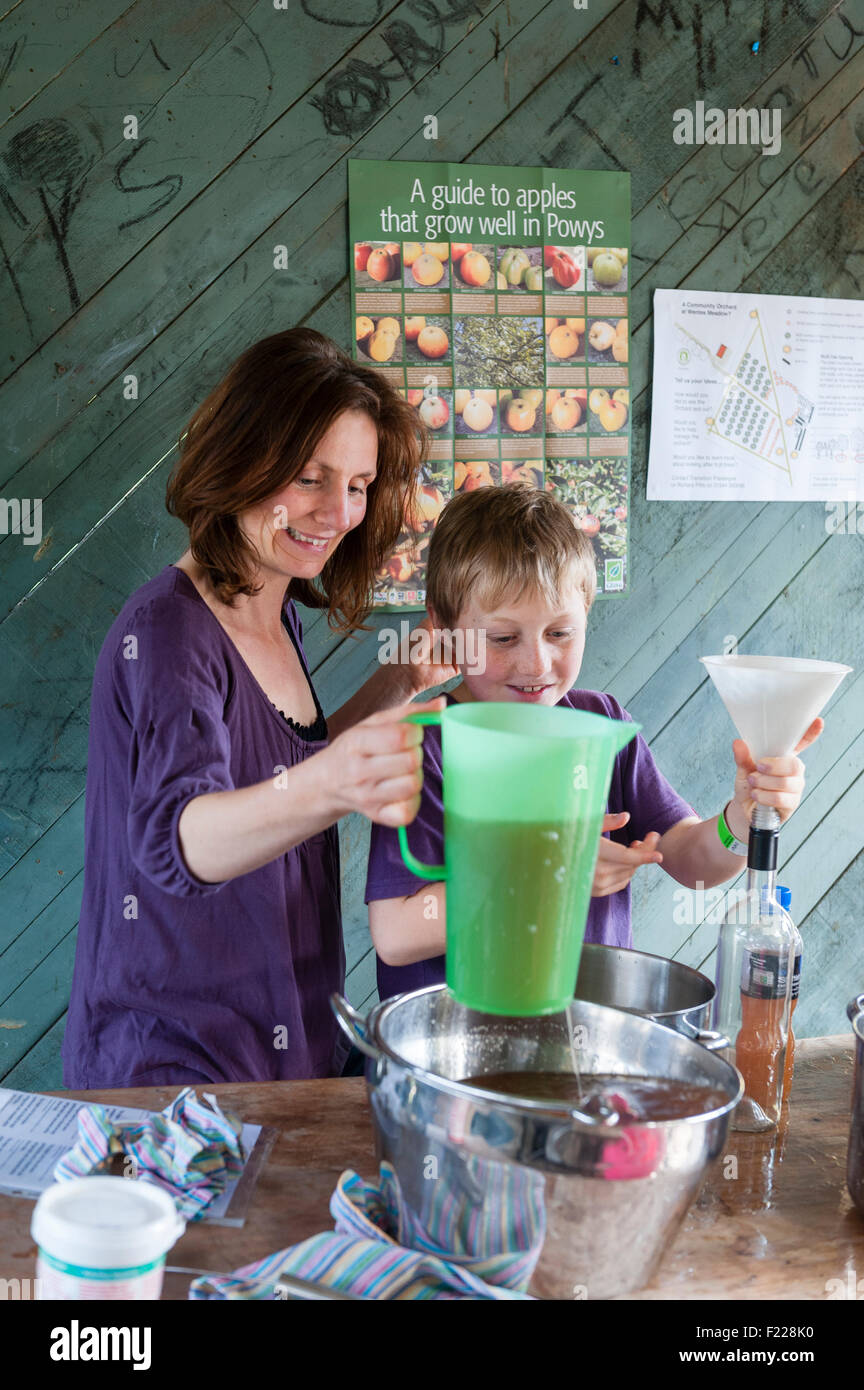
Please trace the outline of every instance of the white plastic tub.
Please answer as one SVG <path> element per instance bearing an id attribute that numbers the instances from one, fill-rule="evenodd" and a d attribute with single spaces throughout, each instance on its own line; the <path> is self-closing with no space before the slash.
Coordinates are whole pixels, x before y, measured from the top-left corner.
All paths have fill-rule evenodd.
<path id="1" fill-rule="evenodd" d="M 56 1184 L 40 1195 L 32 1215 L 31 1233 L 38 1246 L 37 1269 L 38 1295 L 41 1300 L 156 1300 L 160 1299 L 166 1254 L 186 1229 L 169 1193 L 149 1183 L 115 1176 L 90 1176 Z"/>

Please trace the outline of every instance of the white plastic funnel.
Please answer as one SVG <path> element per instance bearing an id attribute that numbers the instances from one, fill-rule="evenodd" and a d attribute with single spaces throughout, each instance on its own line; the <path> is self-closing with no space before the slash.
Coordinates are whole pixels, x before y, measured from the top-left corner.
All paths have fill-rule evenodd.
<path id="1" fill-rule="evenodd" d="M 760 656 L 715 655 L 700 658 L 714 683 L 741 738 L 747 743 L 754 761 L 767 756 L 783 756 L 791 753 L 812 721 L 820 712 L 842 679 L 852 668 L 840 664 L 806 659 Z"/>

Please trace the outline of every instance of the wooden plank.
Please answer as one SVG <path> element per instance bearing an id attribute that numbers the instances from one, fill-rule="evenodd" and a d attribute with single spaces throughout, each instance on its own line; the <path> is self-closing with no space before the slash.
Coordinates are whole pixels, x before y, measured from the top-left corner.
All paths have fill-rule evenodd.
<path id="1" fill-rule="evenodd" d="M 205 0 L 166 12 L 161 0 L 141 0 L 71 64 L 59 82 L 33 100 L 6 132 L 28 160 L 49 120 L 64 119 L 67 146 L 64 195 L 72 206 L 46 209 L 30 177 L 7 189 L 22 213 L 5 231 L 4 248 L 13 275 L 24 291 L 23 304 L 29 333 L 19 346 L 33 348 L 49 336 L 250 144 L 266 125 L 305 93 L 309 71 L 318 72 L 357 42 L 357 34 L 343 27 L 335 40 L 304 10 L 291 22 L 267 0 L 242 0 L 227 7 Z M 87 114 L 78 107 L 57 109 L 66 92 L 95 89 L 100 93 L 97 110 Z M 123 124 L 130 113 L 139 120 L 139 138 L 126 139 Z"/>
<path id="2" fill-rule="evenodd" d="M 14 1014 L 11 1005 L 6 1002 L 26 978 L 76 926 L 80 913 L 83 878 L 83 870 L 73 877 L 60 894 L 21 931 L 6 950 L 0 954 L 0 1009 L 5 1015 Z"/>
<path id="3" fill-rule="evenodd" d="M 0 416 L 6 419 L 3 437 L 11 459 L 2 487 L 27 457 L 56 436 L 67 422 L 110 382 L 117 380 L 172 321 L 238 259 L 237 227 L 244 227 L 250 243 L 257 241 L 260 258 L 248 264 L 252 285 L 266 283 L 271 294 L 277 285 L 291 295 L 290 319 L 302 318 L 321 295 L 318 277 L 273 275 L 273 244 L 285 244 L 293 251 L 345 203 L 344 156 L 390 158 L 404 143 L 404 130 L 421 127 L 431 95 L 416 83 L 429 67 L 421 64 L 405 95 L 400 91 L 391 109 L 379 114 L 369 131 L 322 135 L 322 116 L 315 99 L 326 105 L 334 90 L 332 74 L 321 81 L 309 99 L 287 113 L 170 224 L 168 251 L 158 236 L 51 340 L 50 346 L 33 355 L 0 393 Z M 522 29 L 543 9 L 543 0 L 531 0 L 506 25 L 498 3 L 494 22 L 487 16 L 438 63 L 435 74 L 436 100 L 444 102 L 460 90 L 478 67 L 495 63 L 498 51 L 516 41 Z M 380 62 L 385 45 L 377 32 L 359 47 L 356 61 Z M 50 416 L 35 422 L 21 403 L 32 399 L 51 400 Z M 527 46 L 517 81 L 525 83 L 542 60 Z M 332 251 L 338 254 L 340 277 L 345 275 L 344 220 Z M 17 495 L 44 495 L 16 481 Z M 124 339 L 118 343 L 115 324 L 124 324 Z M 272 163 L 280 179 L 261 173 Z M 291 189 L 289 208 L 285 210 L 285 189 Z"/>
<path id="4" fill-rule="evenodd" d="M 820 295 L 827 297 L 861 298 L 864 293 L 864 259 L 861 248 L 861 209 L 864 198 L 864 165 L 859 158 L 843 178 L 831 186 L 778 247 L 744 281 L 741 287 L 745 292 L 782 294 L 791 280 L 803 290 L 815 285 Z M 809 268 L 806 285 L 801 282 L 801 268 L 804 264 Z"/>
<path id="5" fill-rule="evenodd" d="M 156 110 L 211 41 L 218 48 L 244 30 L 245 16 L 257 0 L 240 0 L 240 6 L 227 7 L 200 0 L 167 18 L 159 0 L 140 0 L 71 62 L 58 81 L 42 91 L 6 126 L 5 139 L 7 151 L 2 254 L 14 294 L 2 325 L 2 377 L 6 377 L 87 298 L 89 277 L 100 277 L 126 246 L 133 247 L 149 233 L 151 220 L 174 202 L 188 176 L 156 149 L 163 130 L 177 142 L 170 115 Z M 112 248 L 92 246 L 89 227 L 102 228 L 104 218 L 110 218 Z M 125 139 L 125 120 L 130 113 L 141 123 L 135 140 Z M 81 104 L 81 92 L 99 92 L 99 103 Z M 264 81 L 255 108 L 266 103 Z"/>
<path id="6" fill-rule="evenodd" d="M 346 996 L 351 1004 L 358 1010 L 362 1010 L 364 1006 L 368 1009 L 368 1000 L 377 993 L 376 958 L 374 950 L 370 947 L 346 979 Z"/>
<path id="7" fill-rule="evenodd" d="M 14 1030 L 0 1028 L 0 1076 L 6 1076 L 14 1067 L 60 1018 L 66 1008 L 74 959 L 75 935 L 73 930 L 66 935 L 8 997 L 3 1006 L 4 1017 L 24 1021 L 24 1026 Z"/>
<path id="8" fill-rule="evenodd" d="M 152 318 L 155 299 L 143 266 L 132 267 L 133 298 L 130 302 L 130 277 L 117 274 L 143 246 L 150 261 L 159 230 L 169 225 L 174 254 L 159 272 L 165 291 L 158 296 L 165 323 L 186 303 L 193 284 L 177 273 L 178 213 L 195 222 L 198 289 L 211 281 L 238 253 L 235 228 L 244 224 L 257 236 L 284 208 L 284 189 L 332 164 L 350 145 L 352 137 L 330 129 L 321 138 L 322 106 L 326 115 L 333 97 L 333 77 L 319 79 L 311 97 L 306 90 L 307 57 L 316 73 L 343 50 L 356 44 L 357 61 L 378 69 L 392 61 L 389 16 L 361 37 L 339 25 L 336 47 L 314 17 L 304 13 L 301 24 L 290 24 L 265 0 L 243 0 L 243 16 L 198 0 L 210 14 L 239 32 L 229 45 L 227 32 L 218 34 L 203 56 L 196 28 L 189 29 L 196 47 L 187 60 L 191 71 L 178 79 L 164 70 L 153 91 L 146 84 L 139 105 L 146 113 L 148 136 L 133 147 L 122 139 L 122 117 L 135 106 L 119 82 L 114 113 L 108 105 L 110 151 L 73 190 L 89 198 L 61 227 L 63 248 L 49 219 L 15 250 L 24 228 L 9 228 L 7 254 L 18 284 L 51 285 L 53 293 L 22 299 L 31 350 L 60 328 L 112 276 L 111 298 L 122 278 L 128 311 L 143 296 Z M 473 16 L 434 27 L 443 38 L 412 73 L 413 81 L 432 68 L 473 25 Z M 234 107 L 225 143 L 213 139 L 224 118 L 226 92 L 235 91 L 239 81 L 246 102 Z M 66 376 L 80 376 L 79 388 L 92 380 L 93 359 L 75 357 Z M 243 181 L 246 193 L 236 221 L 228 215 L 229 188 Z M 22 357 L 3 348 L 0 357 L 6 377 Z M 161 133 L 173 152 L 168 161 L 159 146 Z M 271 179 L 266 165 L 275 160 L 281 178 Z M 483 8 L 499 6 L 503 0 L 480 0 Z M 125 353 L 136 340 L 127 336 L 120 348 Z M 64 283 L 55 289 L 59 260 Z M 245 62 L 238 80 L 237 49 Z M 159 5 L 159 0 L 140 0 L 140 6 Z M 218 188 L 218 207 L 207 213 Z M 159 36 L 173 50 L 173 36 Z M 55 350 L 53 361 L 67 360 Z M 177 23 L 186 28 L 185 13 Z M 152 340 L 152 330 L 140 343 Z"/>
<path id="9" fill-rule="evenodd" d="M 7 1088 L 36 1092 L 63 1089 L 61 1049 L 67 1018 L 65 1011 L 56 1022 L 5 1076 L 0 1073 L 0 1083 Z"/>
<path id="10" fill-rule="evenodd" d="M 70 509 L 64 500 L 64 505 L 57 507 L 57 515 L 71 525 L 74 524 L 74 508 Z M 101 494 L 98 489 L 88 485 L 85 491 L 86 499 L 93 499 Z M 35 485 L 36 479 L 30 479 L 32 485 L 29 491 L 38 496 L 40 491 L 44 492 L 44 487 L 37 489 Z M 17 568 L 20 572 L 25 567 L 23 558 L 20 554 L 13 558 L 18 561 Z M 324 243 L 330 245 L 341 244 L 341 238 L 334 238 L 327 237 Z M 9 586 L 10 593 L 14 594 L 17 587 L 19 597 L 21 591 L 20 584 L 14 584 Z M 116 459 L 116 454 L 112 443 L 111 458 L 113 464 Z M 19 488 L 23 495 L 28 495 L 28 490 L 26 486 Z M 66 452 L 65 447 L 66 440 L 64 443 L 64 452 Z M 246 268 L 244 262 L 244 274 Z M 95 504 L 91 501 L 91 506 Z"/>
<path id="11" fill-rule="evenodd" d="M 864 979 L 864 939 L 860 930 L 860 906 L 864 889 L 864 856 L 859 855 L 821 899 L 818 907 L 810 911 L 803 926 L 804 952 L 802 967 L 801 991 L 793 1022 L 796 1038 L 823 1036 L 830 1030 L 840 1035 L 849 1027 L 846 1011 L 846 1004 L 859 993 Z M 793 893 L 792 914 L 796 921 L 796 898 Z"/>
<path id="12" fill-rule="evenodd" d="M 75 800 L 0 880 L 0 957 L 22 929 L 52 902 L 83 867 L 84 853 L 84 796 L 82 792 Z"/>
<path id="13" fill-rule="evenodd" d="M 738 286 L 768 258 L 781 237 L 815 206 L 861 155 L 861 131 L 864 127 L 864 98 L 859 89 L 856 96 L 766 192 L 752 207 L 748 215 L 714 248 L 703 258 L 694 272 L 685 279 L 684 286 L 693 286 L 695 281 L 718 289 L 730 285 Z"/>
<path id="14" fill-rule="evenodd" d="M 824 823 L 832 821 L 835 806 L 860 777 L 862 748 L 861 740 L 849 742 L 849 719 L 861 697 L 861 685 L 833 705 L 820 742 L 805 758 L 808 771 L 806 794 L 797 812 L 783 828 L 781 844 L 783 880 L 796 892 L 796 912 L 801 922 L 858 851 L 860 838 L 855 833 L 841 840 L 835 835 L 835 847 L 828 860 L 821 856 L 818 869 L 813 868 L 817 847 L 812 838 Z M 670 886 L 665 874 L 662 886 L 656 880 L 641 887 L 638 922 L 657 951 L 701 968 L 717 937 L 717 924 L 711 920 L 713 900 L 693 903 L 697 918 L 700 904 L 705 912 L 697 922 L 682 924 L 672 909 L 673 904 L 687 905 L 686 899 L 662 891 Z M 706 762 L 717 768 L 720 754 L 713 755 L 717 737 L 706 737 Z M 728 796 L 728 787 L 714 799 L 714 806 L 723 805 Z M 689 730 L 683 729 L 681 737 L 686 738 Z"/>
<path id="15" fill-rule="evenodd" d="M 23 0 L 0 20 L 0 130 L 19 111 L 63 73 L 78 54 L 95 40 L 125 12 L 133 7 L 128 0 L 72 0 L 64 6 L 50 9 L 39 0 Z"/>
<path id="16" fill-rule="evenodd" d="M 695 289 L 733 290 L 741 288 L 743 279 L 770 263 L 776 245 L 825 195 L 859 157 L 861 145 L 859 129 L 864 118 L 864 96 L 859 94 L 789 165 L 785 171 L 748 210 L 746 216 L 736 221 L 715 243 L 683 281 L 666 281 Z M 650 343 L 649 332 L 650 320 L 645 320 L 632 336 L 631 357 L 631 380 L 634 392 L 649 388 Z M 818 177 L 812 173 L 816 167 L 826 172 Z M 675 274 L 676 268 L 671 266 L 668 273 Z"/>
<path id="17" fill-rule="evenodd" d="M 822 907 L 799 917 L 797 906 L 794 915 L 808 949 L 808 982 L 805 989 L 812 1001 L 800 1024 L 796 1021 L 798 1036 L 807 1036 L 804 1029 L 838 1026 L 847 1002 L 861 989 L 861 934 L 858 925 L 860 916 L 861 860 L 862 838 L 857 834 L 854 845 L 859 855 L 852 870 L 838 845 L 833 816 L 851 816 L 849 824 L 860 825 L 864 806 L 864 780 L 860 777 L 832 809 L 832 819 L 820 823 L 807 845 L 806 860 L 797 869 L 793 857 L 783 869 L 783 881 L 798 879 L 810 884 L 815 873 L 815 886 L 827 902 L 831 898 L 830 918 Z M 716 967 L 716 945 L 696 967 L 713 979 Z M 793 889 L 793 901 L 800 905 L 800 894 Z M 719 931 L 715 925 L 712 929 L 714 942 Z"/>
<path id="18" fill-rule="evenodd" d="M 634 216 L 632 261 L 636 269 L 630 296 L 631 325 L 641 324 L 650 314 L 653 289 L 678 284 L 778 178 L 860 89 L 860 57 L 864 34 L 864 0 L 853 0 L 827 15 L 811 37 L 740 104 L 765 110 L 775 104 L 782 110 L 782 145 L 779 155 L 764 157 L 756 146 L 695 146 L 691 156 Z M 841 13 L 856 32 L 845 31 Z"/>
<path id="19" fill-rule="evenodd" d="M 849 649 L 840 624 L 826 624 L 826 632 L 813 634 L 781 620 L 785 590 L 824 547 L 831 547 L 831 555 L 839 553 L 830 541 L 846 537 L 828 537 L 825 532 L 825 511 L 819 504 L 768 504 L 734 541 L 734 546 L 708 557 L 697 587 L 681 598 L 682 615 L 666 620 L 615 675 L 615 688 L 628 690 L 628 699 L 645 709 L 645 737 L 650 741 L 669 724 L 698 689 L 713 690 L 697 657 L 723 650 L 726 637 L 736 636 L 743 652 L 753 650 L 762 616 L 770 610 L 773 626 L 770 639 L 774 644 L 790 643 L 784 650 L 803 656 L 813 655 L 821 642 L 839 643 L 835 650 Z M 651 646 L 656 646 L 656 660 L 652 663 Z M 826 566 L 814 563 L 815 573 Z"/>
<path id="20" fill-rule="evenodd" d="M 0 713 L 0 743 L 7 751 L 0 773 L 0 804 L 10 805 L 27 818 L 20 828 L 17 850 L 22 854 L 81 792 L 86 767 L 90 693 L 95 659 L 107 628 L 129 595 L 117 587 L 117 574 L 129 578 L 129 561 L 134 549 L 128 536 L 115 542 L 106 528 L 98 546 L 90 545 L 85 563 L 77 566 L 73 586 L 70 571 L 58 579 L 50 594 L 41 589 L 4 624 L 0 636 L 0 649 L 4 654 L 5 675 Z M 148 577 L 144 571 L 137 572 L 136 587 Z M 16 840 L 7 838 L 7 848 L 12 849 Z"/>
<path id="21" fill-rule="evenodd" d="M 357 814 L 352 814 L 339 821 L 342 892 L 342 922 L 346 956 L 346 970 L 349 975 L 368 951 L 370 943 L 367 910 L 363 901 L 370 830 L 369 822 Z"/>
<path id="22" fill-rule="evenodd" d="M 488 163 L 511 164 L 513 148 L 520 150 L 520 163 L 545 163 L 554 167 L 619 168 L 631 171 L 633 208 L 642 209 L 692 157 L 692 149 L 672 142 L 672 113 L 675 107 L 722 93 L 723 106 L 753 105 L 752 93 L 792 62 L 803 41 L 813 40 L 826 22 L 802 5 L 787 6 L 783 14 L 764 12 L 772 33 L 755 61 L 745 37 L 752 23 L 752 5 L 745 0 L 688 7 L 681 24 L 676 6 L 622 6 L 588 41 L 553 68 L 499 128 L 476 145 L 471 158 Z M 714 148 L 702 152 L 703 163 L 714 165 L 720 180 L 729 177 Z M 634 84 L 631 76 L 637 56 L 642 81 Z M 650 240 L 642 245 L 650 258 L 655 254 Z M 711 55 L 701 64 L 700 55 Z"/>
<path id="23" fill-rule="evenodd" d="M 841 839 L 834 831 L 833 849 L 827 860 L 813 839 L 824 825 L 832 826 L 836 806 L 860 779 L 863 738 L 849 738 L 855 709 L 860 706 L 864 681 L 860 680 L 841 697 L 837 697 L 826 718 L 826 728 L 817 744 L 805 756 L 807 779 L 803 802 L 781 831 L 781 880 L 794 890 L 797 918 L 801 923 L 859 850 L 860 834 L 854 831 Z M 701 969 L 716 943 L 718 927 L 713 918 L 714 897 L 690 901 L 661 869 L 634 884 L 633 931 L 645 948 Z M 692 746 L 695 729 L 701 737 L 700 767 L 677 777 L 677 769 L 670 774 L 673 783 L 686 790 L 688 780 L 706 774 L 706 801 L 698 808 L 705 816 L 714 813 L 728 800 L 733 778 L 723 775 L 723 766 L 731 761 L 723 738 L 716 728 L 717 721 L 706 713 L 703 717 L 676 721 L 676 741 Z M 700 920 L 685 922 L 679 920 L 690 907 Z M 658 755 L 662 764 L 670 762 L 671 749 Z M 709 796 L 708 779 L 713 783 L 713 795 Z"/>

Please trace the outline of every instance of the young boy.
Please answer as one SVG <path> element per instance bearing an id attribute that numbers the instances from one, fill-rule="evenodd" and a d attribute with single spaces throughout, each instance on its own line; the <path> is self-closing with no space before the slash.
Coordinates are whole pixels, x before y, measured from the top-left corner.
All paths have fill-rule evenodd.
<path id="1" fill-rule="evenodd" d="M 442 512 L 431 540 L 427 577 L 427 609 L 434 629 L 485 632 L 485 671 L 463 669 L 461 684 L 446 695 L 448 705 L 465 701 L 516 701 L 585 710 L 623 721 L 632 718 L 610 694 L 573 688 L 582 663 L 588 614 L 597 589 L 594 550 L 563 505 L 546 492 L 520 484 L 480 489 L 453 499 Z M 719 815 L 703 821 L 665 779 L 641 734 L 616 755 L 595 872 L 585 941 L 631 947 L 630 880 L 643 864 L 657 863 L 686 887 L 712 887 L 738 875 L 744 863 L 741 854 L 725 847 L 718 829 Z M 446 884 L 418 878 L 402 863 L 396 830 L 373 824 L 365 895 L 378 962 L 378 985 L 380 998 L 445 981 Z M 775 807 L 784 821 L 798 806 L 804 783 L 804 766 L 797 757 L 766 759 L 758 771 L 743 740 L 734 740 L 734 790 L 723 814 L 735 840 L 746 843 L 753 800 Z M 424 779 L 420 810 L 406 831 L 412 852 L 425 863 L 444 863 L 441 744 L 440 729 L 430 725 L 424 729 L 423 760 Z M 824 724 L 816 719 L 795 752 L 817 739 Z"/>

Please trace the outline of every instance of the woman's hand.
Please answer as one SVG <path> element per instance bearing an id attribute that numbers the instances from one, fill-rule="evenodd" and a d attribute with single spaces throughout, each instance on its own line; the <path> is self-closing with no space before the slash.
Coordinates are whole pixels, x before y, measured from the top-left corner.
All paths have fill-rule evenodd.
<path id="1" fill-rule="evenodd" d="M 758 804 L 773 807 L 779 814 L 781 823 L 786 821 L 799 805 L 804 787 L 804 763 L 794 755 L 764 758 L 757 767 L 744 740 L 736 739 L 732 745 L 736 766 L 734 794 L 726 819 L 736 837 L 746 842 L 754 805 Z M 794 750 L 795 755 L 818 739 L 824 727 L 824 721 L 818 717 L 811 724 Z"/>
<path id="2" fill-rule="evenodd" d="M 606 897 L 627 886 L 639 867 L 645 864 L 662 863 L 663 856 L 656 849 L 660 836 L 658 832 L 649 832 L 644 842 L 636 839 L 627 847 L 601 836 L 592 889 L 592 897 Z M 604 816 L 602 832 L 618 830 L 626 824 L 630 817 L 630 813 L 622 812 Z"/>
<path id="3" fill-rule="evenodd" d="M 447 703 L 442 695 L 421 703 L 405 703 L 369 716 L 341 734 L 313 760 L 325 782 L 335 819 L 351 812 L 359 812 L 374 822 L 391 827 L 409 824 L 419 811 L 422 782 L 422 749 L 423 727 L 405 721 L 408 714 L 444 709 Z"/>

